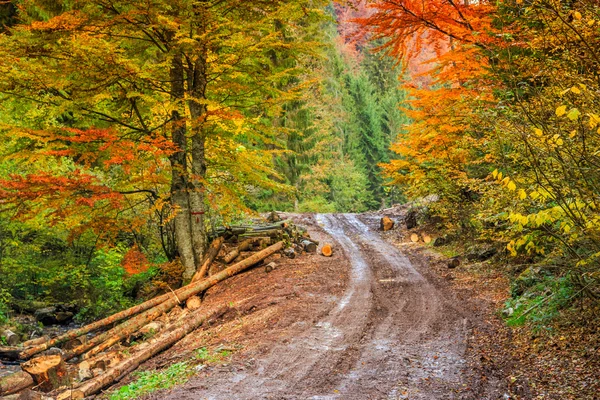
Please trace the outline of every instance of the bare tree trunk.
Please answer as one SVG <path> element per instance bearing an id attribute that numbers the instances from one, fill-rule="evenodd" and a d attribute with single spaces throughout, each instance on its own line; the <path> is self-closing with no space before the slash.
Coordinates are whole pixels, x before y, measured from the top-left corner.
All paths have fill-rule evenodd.
<path id="1" fill-rule="evenodd" d="M 207 84 L 206 67 L 206 56 L 204 52 L 196 57 L 198 57 L 188 73 L 188 88 L 191 92 L 191 97 L 188 102 L 188 106 L 190 111 L 192 132 L 192 171 L 190 197 L 190 203 L 192 215 L 191 224 L 193 247 L 195 257 L 198 265 L 202 262 L 208 244 L 208 240 L 205 225 L 205 192 L 206 162 L 205 149 L 206 135 L 203 127 L 207 109 L 206 104 L 202 101 L 206 99 L 206 88 Z"/>
<path id="2" fill-rule="evenodd" d="M 179 111 L 175 110 L 172 113 L 173 124 L 172 133 L 172 140 L 178 150 L 170 156 L 172 173 L 171 192 L 171 201 L 175 212 L 174 221 L 177 248 L 181 262 L 184 267 L 183 280 L 189 280 L 194 275 L 196 263 L 192 240 L 192 230 L 190 218 L 190 209 L 187 173 L 187 151 L 186 124 L 184 118 Z M 170 73 L 171 77 L 171 93 L 174 100 L 183 102 L 185 96 L 184 69 L 181 54 L 177 54 L 173 59 Z"/>

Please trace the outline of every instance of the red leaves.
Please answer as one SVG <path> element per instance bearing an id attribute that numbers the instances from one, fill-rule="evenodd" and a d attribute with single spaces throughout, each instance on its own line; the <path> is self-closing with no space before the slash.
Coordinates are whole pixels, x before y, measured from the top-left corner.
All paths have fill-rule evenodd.
<path id="1" fill-rule="evenodd" d="M 56 176 L 44 171 L 38 174 L 19 175 L 15 174 L 10 175 L 8 179 L 0 180 L 0 205 L 11 205 L 18 210 L 17 216 L 21 216 L 37 208 L 48 210 L 53 214 L 63 216 L 69 214 L 68 209 L 72 212 L 83 212 L 85 211 L 73 209 L 79 206 L 90 208 L 96 207 L 98 202 L 108 201 L 112 207 L 119 207 L 123 196 L 104 185 L 100 184 L 95 176 L 83 173 L 79 170 L 75 170 L 67 176 Z"/>

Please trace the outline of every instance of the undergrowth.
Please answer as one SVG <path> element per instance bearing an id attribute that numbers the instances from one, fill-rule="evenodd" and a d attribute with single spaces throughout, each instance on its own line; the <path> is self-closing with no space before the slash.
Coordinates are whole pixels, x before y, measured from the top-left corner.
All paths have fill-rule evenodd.
<path id="1" fill-rule="evenodd" d="M 228 349 L 216 349 L 212 351 L 205 347 L 196 349 L 192 360 L 177 363 L 172 365 L 165 369 L 157 371 L 148 371 L 136 372 L 132 375 L 136 380 L 107 395 L 109 400 L 131 400 L 156 391 L 164 389 L 169 389 L 185 383 L 196 371 L 194 365 L 208 365 L 220 363 L 227 359 L 232 355 L 233 351 Z"/>
<path id="2" fill-rule="evenodd" d="M 526 324 L 530 325 L 534 331 L 543 330 L 551 330 L 550 322 L 559 316 L 562 310 L 572 306 L 574 298 L 577 296 L 577 292 L 568 276 L 561 277 L 557 277 L 549 275 L 542 275 L 537 277 L 529 276 L 521 277 L 514 281 L 513 286 L 513 296 L 506 303 L 504 311 L 505 320 L 508 326 L 520 326 Z M 527 287 L 521 289 L 520 285 L 526 285 Z"/>
<path id="3" fill-rule="evenodd" d="M 162 389 L 169 389 L 177 385 L 185 383 L 193 373 L 188 362 L 181 362 L 172 365 L 166 369 L 161 371 L 147 371 L 137 372 L 132 375 L 137 379 L 127 385 L 123 386 L 117 391 L 112 393 L 109 397 L 110 400 L 124 400 L 135 399 L 149 393 Z"/>

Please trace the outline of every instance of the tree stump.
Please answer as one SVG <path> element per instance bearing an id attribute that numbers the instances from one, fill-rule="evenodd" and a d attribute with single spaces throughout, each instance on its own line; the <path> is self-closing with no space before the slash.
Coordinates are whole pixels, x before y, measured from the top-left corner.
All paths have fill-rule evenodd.
<path id="1" fill-rule="evenodd" d="M 65 363 L 60 355 L 54 355 L 50 356 L 41 356 L 33 359 L 21 365 L 22 369 L 31 375 L 39 389 L 45 392 L 49 392 L 58 387 L 68 383 L 68 376 Z"/>
<path id="2" fill-rule="evenodd" d="M 420 238 L 418 234 L 414 233 L 412 234 L 411 235 L 411 240 L 414 244 L 415 243 L 419 242 Z"/>
<path id="3" fill-rule="evenodd" d="M 422 237 L 423 235 L 423 242 L 426 244 L 428 244 L 432 242 L 432 238 L 431 236 L 427 234 L 423 234 Z"/>
<path id="4" fill-rule="evenodd" d="M 333 249 L 331 244 L 327 243 L 325 243 L 321 249 L 321 253 L 322 255 L 327 257 L 331 257 L 333 253 Z"/>
<path id="5" fill-rule="evenodd" d="M 394 228 L 395 223 L 394 222 L 392 219 L 386 216 L 385 216 L 381 218 L 380 223 L 380 229 L 383 231 L 388 231 Z"/>

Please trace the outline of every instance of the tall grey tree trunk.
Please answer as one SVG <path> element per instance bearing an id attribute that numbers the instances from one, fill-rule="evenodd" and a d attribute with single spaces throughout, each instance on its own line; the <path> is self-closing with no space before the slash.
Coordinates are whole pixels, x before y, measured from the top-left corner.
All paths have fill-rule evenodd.
<path id="1" fill-rule="evenodd" d="M 191 221 L 193 248 L 196 259 L 199 265 L 201 263 L 208 243 L 205 226 L 205 194 L 206 160 L 205 150 L 206 136 L 203 127 L 207 109 L 205 105 L 207 80 L 206 71 L 206 61 L 205 54 L 200 54 L 194 64 L 192 68 L 193 73 L 188 73 L 188 89 L 190 89 L 191 97 L 188 102 L 188 106 L 190 111 L 192 134 L 191 143 L 192 141 L 192 174 L 190 182 L 190 202 L 192 219 Z"/>
<path id="2" fill-rule="evenodd" d="M 174 220 L 176 245 L 184 271 L 183 277 L 184 281 L 190 280 L 196 270 L 196 258 L 194 252 L 190 209 L 187 155 L 186 121 L 179 111 L 174 110 L 172 114 L 172 141 L 178 149 L 169 157 L 172 171 L 171 194 L 171 202 L 175 211 Z M 170 73 L 171 85 L 171 94 L 175 101 L 183 101 L 185 93 L 185 77 L 181 54 L 177 54 L 173 59 Z"/>

